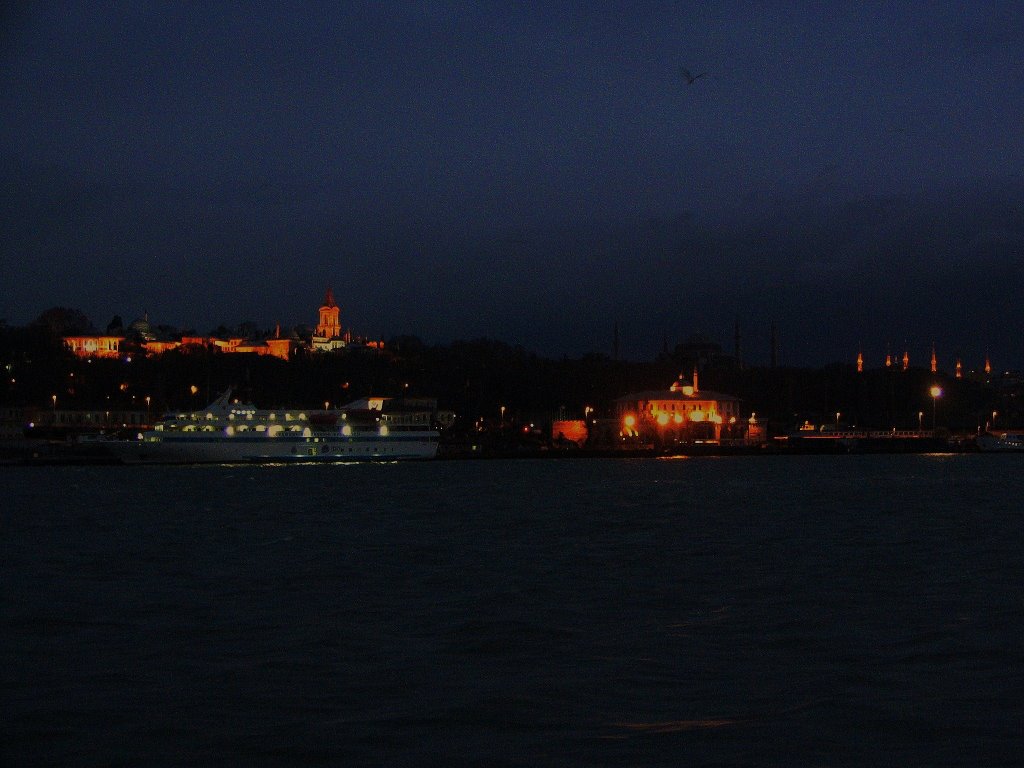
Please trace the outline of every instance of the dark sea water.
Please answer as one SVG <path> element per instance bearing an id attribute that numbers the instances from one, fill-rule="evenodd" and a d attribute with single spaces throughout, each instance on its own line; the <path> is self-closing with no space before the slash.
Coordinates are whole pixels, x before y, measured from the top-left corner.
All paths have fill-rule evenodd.
<path id="1" fill-rule="evenodd" d="M 0 468 L 0 597 L 0 763 L 5 765 L 590 766 L 1004 766 L 1024 764 L 1024 456 L 955 455 L 446 462 L 351 466 Z"/>

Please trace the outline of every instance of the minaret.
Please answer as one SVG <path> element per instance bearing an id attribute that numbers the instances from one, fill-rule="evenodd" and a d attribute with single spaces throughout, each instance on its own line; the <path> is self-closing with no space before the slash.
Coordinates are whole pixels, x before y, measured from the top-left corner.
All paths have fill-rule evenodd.
<path id="1" fill-rule="evenodd" d="M 991 372 L 991 365 L 989 356 L 988 352 L 986 352 L 984 368 L 984 371 L 988 376 Z"/>
<path id="2" fill-rule="evenodd" d="M 892 357 L 890 349 L 887 347 L 885 362 L 885 368 L 892 368 Z"/>
<path id="3" fill-rule="evenodd" d="M 932 373 L 937 373 L 937 358 L 935 344 L 933 341 L 932 347 L 930 363 L 930 369 Z"/>
<path id="4" fill-rule="evenodd" d="M 957 356 L 955 364 L 955 379 L 962 379 L 963 376 L 962 371 L 962 362 L 959 356 L 958 358 Z"/>
<path id="5" fill-rule="evenodd" d="M 859 349 L 858 354 L 856 360 L 857 372 L 862 374 L 864 362 L 863 357 L 862 350 Z"/>
<path id="6" fill-rule="evenodd" d="M 698 383 L 698 370 L 696 364 L 693 369 L 693 379 L 692 377 L 693 384 L 692 384 L 695 395 L 699 390 Z"/>
<path id="7" fill-rule="evenodd" d="M 907 371 L 909 367 L 909 354 L 906 348 L 902 360 L 902 370 Z"/>

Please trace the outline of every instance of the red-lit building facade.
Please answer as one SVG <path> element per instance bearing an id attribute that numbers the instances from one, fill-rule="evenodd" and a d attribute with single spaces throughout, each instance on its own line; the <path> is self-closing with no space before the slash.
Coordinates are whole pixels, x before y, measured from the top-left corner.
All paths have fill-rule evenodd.
<path id="1" fill-rule="evenodd" d="M 734 396 L 699 389 L 697 374 L 695 370 L 691 384 L 681 376 L 666 390 L 651 390 L 629 394 L 616 400 L 616 412 L 623 436 L 662 442 L 673 440 L 693 440 L 718 441 L 742 430 L 745 425 L 737 425 L 740 418 L 740 400 Z"/>
<path id="2" fill-rule="evenodd" d="M 177 338 L 159 338 L 151 330 L 147 316 L 133 322 L 124 334 L 64 336 L 63 340 L 66 347 L 76 356 L 82 358 L 120 358 L 131 354 L 160 355 L 172 350 L 211 349 L 226 354 L 251 354 L 289 360 L 297 347 L 305 347 L 320 352 L 333 352 L 351 348 L 384 349 L 383 341 L 354 338 L 350 330 L 343 330 L 340 320 L 340 309 L 334 300 L 333 291 L 328 287 L 324 303 L 319 309 L 319 321 L 312 336 L 301 339 L 293 333 L 283 336 L 279 324 L 271 337 L 258 340 L 237 336 L 222 338 L 214 336 L 181 336 Z"/>

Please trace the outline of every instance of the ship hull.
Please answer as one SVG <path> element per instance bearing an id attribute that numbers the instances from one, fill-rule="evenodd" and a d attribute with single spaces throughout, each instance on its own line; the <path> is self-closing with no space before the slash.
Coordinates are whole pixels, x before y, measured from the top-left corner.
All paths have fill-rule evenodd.
<path id="1" fill-rule="evenodd" d="M 216 435 L 163 435 L 155 438 L 107 443 L 107 449 L 122 462 L 130 464 L 265 463 L 285 463 L 380 461 L 428 459 L 436 457 L 438 446 L 436 433 L 393 434 L 386 436 L 347 437 L 339 436 L 315 437 L 231 437 Z"/>
<path id="2" fill-rule="evenodd" d="M 1024 433 L 1015 433 L 996 434 L 986 433 L 979 435 L 976 439 L 976 444 L 979 449 L 984 452 L 1024 452 Z"/>

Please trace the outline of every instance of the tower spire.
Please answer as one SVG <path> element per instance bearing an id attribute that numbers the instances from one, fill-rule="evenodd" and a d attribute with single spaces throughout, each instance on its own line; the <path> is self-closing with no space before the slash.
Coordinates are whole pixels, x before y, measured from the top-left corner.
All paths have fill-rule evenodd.
<path id="1" fill-rule="evenodd" d="M 328 287 L 326 293 L 324 305 L 319 308 L 319 323 L 316 330 L 316 336 L 328 340 L 340 337 L 341 333 L 340 321 L 339 320 L 340 310 L 335 302 L 332 288 Z"/>

